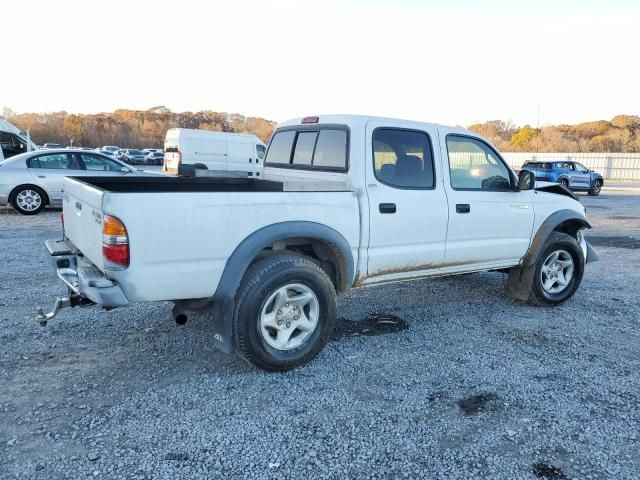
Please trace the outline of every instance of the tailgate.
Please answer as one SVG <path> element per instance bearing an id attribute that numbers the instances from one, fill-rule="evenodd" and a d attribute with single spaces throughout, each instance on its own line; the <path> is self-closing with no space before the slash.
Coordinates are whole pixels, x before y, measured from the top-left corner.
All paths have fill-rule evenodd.
<path id="1" fill-rule="evenodd" d="M 96 266 L 101 270 L 104 270 L 102 251 L 102 231 L 103 215 L 101 208 L 104 191 L 95 187 L 70 178 L 65 178 L 63 189 L 63 206 L 65 237 L 78 249 Z"/>

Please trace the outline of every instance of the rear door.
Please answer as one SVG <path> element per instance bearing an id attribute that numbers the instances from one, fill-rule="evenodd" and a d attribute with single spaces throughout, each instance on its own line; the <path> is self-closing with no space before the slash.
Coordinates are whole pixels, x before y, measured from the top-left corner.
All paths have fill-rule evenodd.
<path id="1" fill-rule="evenodd" d="M 448 134 L 441 137 L 441 149 L 448 158 L 448 168 L 446 185 L 449 202 L 449 219 L 444 266 L 453 269 L 475 268 L 516 264 L 527 251 L 531 238 L 534 216 L 530 191 L 515 191 L 515 180 L 506 164 L 493 148 L 479 138 L 458 134 Z"/>
<path id="2" fill-rule="evenodd" d="M 85 172 L 82 168 L 80 160 L 80 154 L 76 152 L 54 152 L 40 155 L 30 158 L 27 163 L 29 171 L 37 184 L 43 188 L 47 193 L 52 203 L 59 204 L 62 200 L 62 190 L 65 177 L 70 176 L 79 176 L 84 174 Z"/>
<path id="3" fill-rule="evenodd" d="M 366 128 L 366 181 L 370 215 L 370 226 L 368 252 L 368 274 L 372 279 L 391 280 L 396 277 L 418 276 L 441 266 L 444 258 L 448 216 L 446 195 L 442 186 L 441 173 L 434 158 L 434 147 L 437 143 L 437 132 L 434 128 L 426 126 L 419 129 L 408 129 L 381 121 L 369 121 Z"/>

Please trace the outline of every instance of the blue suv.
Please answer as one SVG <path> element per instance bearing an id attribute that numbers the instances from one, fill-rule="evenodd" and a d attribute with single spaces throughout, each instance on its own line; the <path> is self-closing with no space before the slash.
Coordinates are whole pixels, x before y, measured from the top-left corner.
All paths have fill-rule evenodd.
<path id="1" fill-rule="evenodd" d="M 595 196 L 599 195 L 603 184 L 603 178 L 600 174 L 588 169 L 579 163 L 571 161 L 562 161 L 540 162 L 529 161 L 524 164 L 522 169 L 533 172 L 537 180 L 542 181 L 558 183 L 571 190 L 576 191 L 586 191 L 590 195 Z"/>

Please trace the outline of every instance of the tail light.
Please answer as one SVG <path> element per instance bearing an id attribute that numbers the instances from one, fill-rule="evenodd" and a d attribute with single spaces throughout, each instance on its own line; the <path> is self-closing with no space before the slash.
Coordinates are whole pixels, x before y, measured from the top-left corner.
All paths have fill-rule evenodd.
<path id="1" fill-rule="evenodd" d="M 120 270 L 128 268 L 130 261 L 128 236 L 127 231 L 123 223 L 118 218 L 105 214 L 103 222 L 103 255 L 105 262 L 105 268 L 113 270 Z"/>

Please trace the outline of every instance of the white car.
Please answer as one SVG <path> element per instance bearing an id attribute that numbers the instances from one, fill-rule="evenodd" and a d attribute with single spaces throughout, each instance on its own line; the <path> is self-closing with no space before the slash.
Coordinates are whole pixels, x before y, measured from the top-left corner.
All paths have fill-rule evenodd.
<path id="1" fill-rule="evenodd" d="M 556 305 L 570 298 L 581 283 L 586 263 L 598 258 L 581 233 L 589 226 L 583 206 L 571 192 L 557 185 L 534 190 L 534 173 L 523 171 L 517 177 L 493 146 L 480 135 L 458 128 L 403 120 L 358 116 L 335 115 L 294 119 L 280 125 L 272 137 L 265 159 L 263 178 L 179 178 L 167 176 L 152 182 L 147 179 L 66 179 L 64 191 L 64 238 L 45 242 L 61 279 L 69 288 L 69 296 L 58 298 L 52 312 L 39 311 L 37 319 L 44 323 L 64 307 L 93 303 L 111 308 L 138 302 L 173 301 L 175 321 L 185 323 L 188 310 L 213 311 L 213 343 L 225 351 L 235 349 L 254 366 L 272 371 L 288 370 L 311 360 L 330 339 L 336 320 L 336 292 L 374 284 L 482 271 L 508 272 L 507 294 L 537 305 Z"/>
<path id="2" fill-rule="evenodd" d="M 59 149 L 55 150 L 41 150 L 24 153 L 0 162 L 0 205 L 11 205 L 19 212 L 26 215 L 33 215 L 39 213 L 46 205 L 57 206 L 62 205 L 62 190 L 64 178 L 68 176 L 109 176 L 140 175 L 141 172 L 119 161 L 96 152 L 78 149 Z"/>

